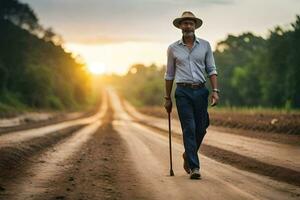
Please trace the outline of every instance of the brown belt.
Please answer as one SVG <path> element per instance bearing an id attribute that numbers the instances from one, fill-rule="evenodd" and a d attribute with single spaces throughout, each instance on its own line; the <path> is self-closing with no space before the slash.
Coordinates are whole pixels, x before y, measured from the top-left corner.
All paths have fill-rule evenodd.
<path id="1" fill-rule="evenodd" d="M 180 86 L 192 88 L 200 88 L 205 87 L 205 83 L 175 83 L 179 86 Z"/>

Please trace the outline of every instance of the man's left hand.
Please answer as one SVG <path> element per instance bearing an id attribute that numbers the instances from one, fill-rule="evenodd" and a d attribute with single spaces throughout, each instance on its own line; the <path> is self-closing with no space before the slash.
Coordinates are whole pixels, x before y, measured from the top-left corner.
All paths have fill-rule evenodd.
<path id="1" fill-rule="evenodd" d="M 212 92 L 211 99 L 211 106 L 216 106 L 218 104 L 219 98 L 218 93 L 216 92 Z"/>

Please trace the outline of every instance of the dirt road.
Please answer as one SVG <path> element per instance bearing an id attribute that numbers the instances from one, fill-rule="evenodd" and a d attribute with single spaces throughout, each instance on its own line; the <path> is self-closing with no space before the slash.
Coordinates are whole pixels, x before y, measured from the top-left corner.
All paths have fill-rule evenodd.
<path id="1" fill-rule="evenodd" d="M 259 139 L 236 134 L 232 134 L 228 132 L 211 129 L 209 126 L 208 133 L 205 137 L 204 144 L 215 146 L 219 148 L 237 153 L 255 159 L 259 161 L 294 170 L 300 172 L 300 147 L 297 145 L 291 145 L 274 142 L 262 139 Z M 165 119 L 150 116 L 140 113 L 131 105 L 126 101 L 124 101 L 123 104 L 125 108 L 132 117 L 143 124 L 158 128 L 158 129 L 167 130 L 168 126 L 165 125 L 169 122 Z M 172 127 L 173 133 L 181 137 L 182 131 L 181 132 L 180 121 L 173 119 L 172 122 Z"/>
<path id="2" fill-rule="evenodd" d="M 183 151 L 182 141 L 176 136 L 173 141 L 173 162 L 175 177 L 169 177 L 169 164 L 168 139 L 166 135 L 138 121 L 125 111 L 129 109 L 123 105 L 114 90 L 109 88 L 98 112 L 93 116 L 29 130 L 8 133 L 0 136 L 0 199 L 10 200 L 21 199 L 136 199 L 163 199 L 167 198 L 178 199 L 300 199 L 300 187 L 294 184 L 289 184 L 284 181 L 279 181 L 269 177 L 237 168 L 229 164 L 223 164 L 200 153 L 202 180 L 190 180 L 182 168 L 182 160 L 181 155 Z M 253 154 L 249 154 L 248 143 L 257 142 L 257 148 L 266 148 L 262 145 L 267 145 L 266 159 L 273 164 L 280 164 L 284 161 L 281 156 L 270 156 L 273 149 L 268 149 L 270 145 L 264 141 L 249 140 L 238 138 L 241 142 L 245 141 L 246 150 L 239 152 L 244 156 L 265 161 L 258 150 Z M 217 143 L 218 147 L 231 150 L 228 146 L 234 145 L 233 141 L 222 142 L 211 140 L 211 144 Z M 298 170 L 299 164 L 296 155 L 294 160 L 287 167 L 294 170 Z M 298 152 L 296 148 L 289 156 Z M 229 140 L 238 140 L 234 137 Z M 224 135 L 223 140 L 228 135 Z"/>

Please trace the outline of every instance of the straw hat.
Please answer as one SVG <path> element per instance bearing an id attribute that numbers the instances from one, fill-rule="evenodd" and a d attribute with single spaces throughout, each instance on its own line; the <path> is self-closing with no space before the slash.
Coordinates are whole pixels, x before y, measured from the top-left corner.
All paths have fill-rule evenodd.
<path id="1" fill-rule="evenodd" d="M 195 27 L 196 29 L 200 27 L 201 27 L 201 26 L 203 22 L 202 20 L 196 17 L 195 16 L 192 12 L 188 11 L 186 11 L 182 13 L 182 16 L 173 20 L 173 25 L 178 28 L 180 28 L 180 25 L 181 21 L 186 20 L 184 19 L 189 19 L 194 20 L 196 24 Z"/>

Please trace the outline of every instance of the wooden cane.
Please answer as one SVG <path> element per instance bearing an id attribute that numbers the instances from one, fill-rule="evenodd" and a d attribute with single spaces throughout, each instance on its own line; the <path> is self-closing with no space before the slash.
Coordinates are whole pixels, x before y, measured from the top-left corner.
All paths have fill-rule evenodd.
<path id="1" fill-rule="evenodd" d="M 172 146 L 171 139 L 171 123 L 170 112 L 168 112 L 168 116 L 169 132 L 169 144 L 170 160 L 170 176 L 174 176 L 174 174 L 172 164 L 172 149 L 171 144 Z"/>

